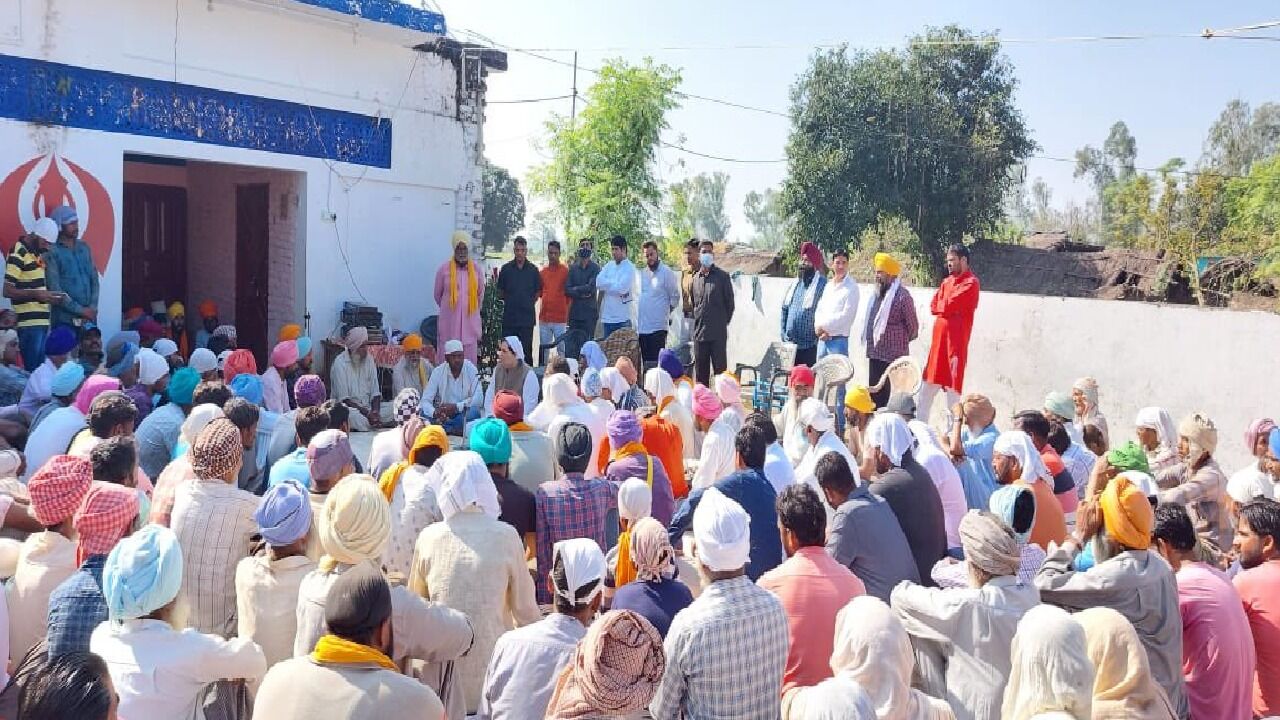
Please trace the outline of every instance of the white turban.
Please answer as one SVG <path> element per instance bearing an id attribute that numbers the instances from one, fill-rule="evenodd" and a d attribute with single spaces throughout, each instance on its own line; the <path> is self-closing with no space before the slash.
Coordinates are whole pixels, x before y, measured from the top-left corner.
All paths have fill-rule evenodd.
<path id="1" fill-rule="evenodd" d="M 169 373 L 170 369 L 167 361 L 153 350 L 143 347 L 138 354 L 139 371 L 138 376 L 139 381 L 146 385 L 153 385 Z"/>
<path id="2" fill-rule="evenodd" d="M 494 519 L 498 518 L 501 512 L 498 492 L 485 463 L 479 454 L 472 451 L 453 451 L 442 456 L 435 465 L 441 468 L 442 482 L 439 503 L 443 519 L 447 521 L 454 515 L 470 507 L 477 507 Z"/>
<path id="3" fill-rule="evenodd" d="M 611 367 L 607 367 L 599 370 L 599 376 L 603 387 L 611 391 L 613 402 L 618 402 L 621 398 L 630 388 L 626 380 L 617 369 Z"/>
<path id="4" fill-rule="evenodd" d="M 1052 477 L 1044 463 L 1039 452 L 1035 447 L 1030 438 L 1025 432 L 1016 430 L 1001 433 L 994 444 L 993 449 L 993 455 L 1012 457 L 1018 461 L 1021 469 L 1021 474 L 1019 479 L 1028 484 L 1041 480 L 1052 483 Z"/>
<path id="5" fill-rule="evenodd" d="M 190 358 L 187 365 L 199 374 L 203 375 L 218 369 L 219 365 L 218 358 L 213 352 L 206 348 L 198 348 L 193 350 Z"/>
<path id="6" fill-rule="evenodd" d="M 1135 470 L 1121 472 L 1117 477 L 1126 478 L 1144 495 L 1150 498 L 1158 497 L 1159 491 L 1159 487 L 1153 476 L 1147 473 Z"/>
<path id="7" fill-rule="evenodd" d="M 523 362 L 525 355 L 523 345 L 519 338 L 515 336 L 507 336 L 503 338 L 515 356 Z"/>
<path id="8" fill-rule="evenodd" d="M 829 431 L 834 427 L 834 417 L 824 403 L 814 398 L 808 398 L 801 403 L 798 414 L 798 418 L 802 426 L 811 427 L 822 434 Z"/>
<path id="9" fill-rule="evenodd" d="M 164 358 L 167 358 L 179 350 L 178 345 L 171 339 L 162 337 L 154 341 L 152 348 L 157 354 Z"/>
<path id="10" fill-rule="evenodd" d="M 901 466 L 903 455 L 913 447 L 915 439 L 903 418 L 895 413 L 879 413 L 873 417 L 867 429 L 865 441 L 867 446 L 879 448 L 889 459 L 894 466 Z"/>
<path id="11" fill-rule="evenodd" d="M 744 568 L 750 557 L 750 518 L 739 504 L 726 496 L 718 488 L 712 487 L 705 491 L 695 512 L 692 524 L 694 537 L 697 545 L 697 555 L 702 564 L 711 571 L 729 571 Z"/>
<path id="12" fill-rule="evenodd" d="M 1135 427 L 1149 429 L 1157 432 L 1158 444 L 1168 449 L 1173 449 L 1177 447 L 1177 440 L 1178 436 L 1175 424 L 1167 410 L 1159 407 L 1144 407 L 1138 411 L 1135 421 Z"/>
<path id="13" fill-rule="evenodd" d="M 607 567 L 605 557 L 598 544 L 593 540 L 586 538 L 576 538 L 557 542 L 553 548 L 553 566 L 556 557 L 560 558 L 565 571 L 566 588 L 555 587 L 555 593 L 566 600 L 571 605 L 587 604 L 603 591 L 603 582 Z M 592 583 L 596 586 L 583 598 L 578 599 L 576 594 L 579 589 Z"/>
<path id="14" fill-rule="evenodd" d="M 225 416 L 223 410 L 215 404 L 207 403 L 193 407 L 181 427 L 181 435 L 188 445 L 193 445 L 197 436 L 203 431 L 206 426 L 214 420 Z"/>
<path id="15" fill-rule="evenodd" d="M 1003 704 L 1000 716 L 1009 720 L 1028 720 L 1050 709 L 1060 711 L 1052 714 L 1080 718 L 1092 717 L 1092 711 L 1095 670 L 1088 654 L 1086 633 L 1076 619 L 1061 608 L 1042 604 L 1031 608 L 1019 622 L 1011 647 L 1011 671 L 1004 689 Z"/>
<path id="16" fill-rule="evenodd" d="M 447 355 L 457 353 L 462 353 L 464 349 L 462 342 L 456 339 L 450 339 L 444 345 L 444 354 Z"/>
<path id="17" fill-rule="evenodd" d="M 560 373 L 544 376 L 543 383 L 543 400 L 532 411 L 527 413 L 526 420 L 529 425 L 539 429 L 546 429 L 564 407 L 582 402 L 577 393 L 577 389 L 570 376 Z"/>
<path id="18" fill-rule="evenodd" d="M 353 326 L 346 334 L 344 338 L 344 346 L 349 350 L 355 350 L 368 343 L 369 336 L 368 329 L 363 326 Z"/>
<path id="19" fill-rule="evenodd" d="M 623 482 L 618 491 L 619 516 L 633 523 L 651 515 L 652 491 L 644 480 L 632 477 Z"/>
<path id="20" fill-rule="evenodd" d="M 646 372 L 644 380 L 644 389 L 652 396 L 655 403 L 659 403 L 667 397 L 673 397 L 675 393 L 674 383 L 669 374 L 660 368 L 655 367 Z"/>

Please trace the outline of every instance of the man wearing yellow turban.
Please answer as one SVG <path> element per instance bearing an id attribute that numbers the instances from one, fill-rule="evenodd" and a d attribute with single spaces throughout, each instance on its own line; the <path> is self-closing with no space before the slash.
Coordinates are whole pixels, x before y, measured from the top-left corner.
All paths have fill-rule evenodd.
<path id="1" fill-rule="evenodd" d="M 1108 480 L 1105 486 L 1081 506 L 1076 531 L 1064 544 L 1053 549 L 1035 579 L 1042 602 L 1075 611 L 1093 607 L 1111 607 L 1132 623 L 1146 652 L 1152 677 L 1165 693 L 1178 718 L 1189 716 L 1182 669 L 1182 626 L 1176 580 L 1168 562 L 1149 549 L 1155 514 L 1147 495 L 1124 474 Z M 1087 542 L 1093 553 L 1093 566 L 1083 571 L 1075 569 L 1078 555 Z"/>
<path id="2" fill-rule="evenodd" d="M 457 339 L 463 344 L 464 358 L 474 363 L 478 361 L 478 345 L 482 333 L 480 312 L 483 302 L 485 287 L 485 272 L 479 263 L 470 259 L 470 234 L 460 230 L 453 234 L 453 257 L 441 266 L 436 274 L 434 286 L 434 298 L 439 309 L 438 324 L 438 337 L 445 341 Z"/>
<path id="3" fill-rule="evenodd" d="M 899 280 L 901 269 L 899 262 L 889 254 L 881 252 L 874 256 L 876 290 L 869 308 L 863 335 L 869 359 L 870 385 L 877 384 L 892 361 L 909 353 L 909 343 L 918 336 L 918 323 L 914 303 L 906 287 L 902 286 Z M 888 401 L 891 389 L 887 382 L 882 389 L 872 394 L 876 407 L 883 407 Z"/>

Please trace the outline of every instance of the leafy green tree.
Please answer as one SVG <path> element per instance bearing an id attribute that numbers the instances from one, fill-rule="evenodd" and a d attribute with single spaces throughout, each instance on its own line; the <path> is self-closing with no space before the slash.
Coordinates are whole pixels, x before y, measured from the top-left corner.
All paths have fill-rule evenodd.
<path id="1" fill-rule="evenodd" d="M 1280 154 L 1254 164 L 1247 177 L 1235 178 L 1226 181 L 1225 202 L 1227 221 L 1224 236 L 1237 251 L 1250 254 L 1259 258 L 1258 276 L 1273 280 L 1280 279 Z"/>
<path id="2" fill-rule="evenodd" d="M 1254 163 L 1280 152 L 1280 103 L 1265 103 L 1252 110 L 1247 102 L 1237 99 L 1229 102 L 1211 128 L 1205 142 L 1202 165 L 1219 173 L 1230 175 L 1246 175 Z"/>
<path id="3" fill-rule="evenodd" d="M 603 257 L 609 252 L 605 239 L 618 233 L 628 238 L 638 254 L 639 239 L 648 237 L 661 205 L 664 193 L 655 171 L 656 151 L 670 111 L 678 106 L 676 91 L 681 79 L 678 70 L 646 60 L 641 65 L 631 65 L 617 59 L 606 62 L 596 82 L 585 92 L 586 106 L 575 121 L 559 114 L 546 123 L 547 137 L 545 144 L 551 155 L 551 162 L 531 172 L 532 191 L 553 201 L 567 237 L 595 237 L 597 253 Z"/>
<path id="4" fill-rule="evenodd" d="M 759 249 L 780 249 L 785 241 L 786 218 L 782 206 L 780 193 L 772 188 L 767 188 L 763 193 L 752 191 L 748 192 L 744 199 L 744 215 L 755 231 L 749 243 Z"/>
<path id="5" fill-rule="evenodd" d="M 789 233 L 793 245 L 809 238 L 828 250 L 857 242 L 860 232 L 884 213 L 906 218 L 922 241 L 920 253 L 934 274 L 940 273 L 943 247 L 994 226 L 1003 215 L 1002 200 L 1014 181 L 1010 169 L 1028 156 L 1035 146 L 1012 98 L 1016 85 L 1011 63 L 1001 54 L 999 42 L 977 42 L 974 34 L 954 26 L 931 29 L 905 50 L 849 51 L 846 47 L 816 54 L 791 91 L 792 128 L 788 144 L 789 174 L 783 188 L 783 209 L 794 221 Z"/>
<path id="6" fill-rule="evenodd" d="M 484 201 L 482 213 L 482 231 L 485 248 L 500 252 L 516 231 L 524 226 L 526 209 L 525 199 L 520 189 L 519 182 L 505 169 L 492 164 L 487 159 L 482 162 Z"/>
<path id="7" fill-rule="evenodd" d="M 730 223 L 725 207 L 725 194 L 729 178 L 728 173 L 716 172 L 711 174 L 701 173 L 688 179 L 690 210 L 693 217 L 693 223 L 700 237 L 707 238 L 718 242 L 727 239 Z"/>

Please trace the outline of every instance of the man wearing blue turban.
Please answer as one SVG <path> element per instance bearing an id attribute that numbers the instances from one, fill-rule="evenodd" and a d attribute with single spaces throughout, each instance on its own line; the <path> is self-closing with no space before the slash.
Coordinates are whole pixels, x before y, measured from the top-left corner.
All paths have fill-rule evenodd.
<path id="1" fill-rule="evenodd" d="M 259 681 L 268 669 L 262 650 L 252 641 L 240 638 L 226 640 L 214 635 L 175 629 L 170 623 L 183 578 L 183 554 L 174 531 L 158 525 L 149 525 L 119 542 L 109 554 L 103 572 L 103 593 L 108 605 L 109 619 L 94 631 L 90 641 L 90 651 L 105 659 L 119 696 L 120 717 L 197 717 L 208 685 L 224 679 Z"/>
<path id="2" fill-rule="evenodd" d="M 305 555 L 312 518 L 312 508 L 307 489 L 294 480 L 285 480 L 267 490 L 260 502 L 254 516 L 265 544 L 255 555 L 242 559 L 237 567 L 235 579 L 237 606 L 238 637 L 252 639 L 263 649 L 269 667 L 292 656 L 297 626 L 297 609 L 299 588 L 305 576 L 315 569 L 315 563 Z"/>

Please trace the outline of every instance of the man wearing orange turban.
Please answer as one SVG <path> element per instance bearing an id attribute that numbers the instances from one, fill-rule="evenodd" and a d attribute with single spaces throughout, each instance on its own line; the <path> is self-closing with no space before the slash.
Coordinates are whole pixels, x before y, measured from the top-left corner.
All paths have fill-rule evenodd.
<path id="1" fill-rule="evenodd" d="M 478 344 L 482 333 L 480 312 L 483 302 L 485 287 L 484 271 L 477 262 L 470 259 L 470 235 L 463 231 L 456 231 L 453 236 L 453 257 L 441 266 L 436 274 L 434 286 L 434 298 L 439 309 L 438 324 L 438 337 L 444 340 L 458 340 L 463 344 L 464 358 L 475 364 L 478 360 Z"/>
<path id="2" fill-rule="evenodd" d="M 401 342 L 402 356 L 393 367 L 392 374 L 393 395 L 398 395 L 403 389 L 411 388 L 417 391 L 420 395 L 424 392 L 433 367 L 431 363 L 424 358 L 423 353 L 425 344 L 421 336 L 416 333 L 409 333 Z"/>

